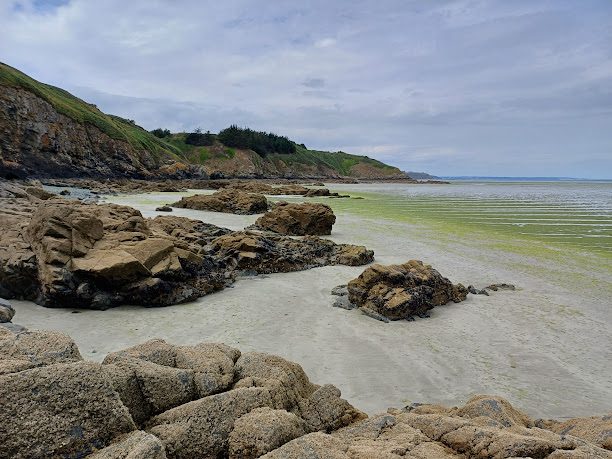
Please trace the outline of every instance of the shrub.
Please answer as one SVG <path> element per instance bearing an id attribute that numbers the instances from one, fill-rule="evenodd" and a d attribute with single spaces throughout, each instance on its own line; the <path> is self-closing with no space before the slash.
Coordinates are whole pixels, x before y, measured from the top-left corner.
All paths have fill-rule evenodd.
<path id="1" fill-rule="evenodd" d="M 277 135 L 272 133 L 255 131 L 248 128 L 240 128 L 236 125 L 233 125 L 221 131 L 217 137 L 220 142 L 229 147 L 253 150 L 262 157 L 272 153 L 287 154 L 295 153 L 296 149 L 295 144 L 286 137 Z"/>
<path id="2" fill-rule="evenodd" d="M 202 133 L 200 127 L 191 133 L 188 133 L 185 139 L 185 143 L 190 145 L 199 146 L 209 146 L 213 145 L 216 136 L 208 131 L 206 133 Z"/>
<path id="3" fill-rule="evenodd" d="M 166 129 L 158 128 L 151 131 L 152 134 L 159 138 L 162 138 L 169 137 L 171 134 L 170 130 Z"/>

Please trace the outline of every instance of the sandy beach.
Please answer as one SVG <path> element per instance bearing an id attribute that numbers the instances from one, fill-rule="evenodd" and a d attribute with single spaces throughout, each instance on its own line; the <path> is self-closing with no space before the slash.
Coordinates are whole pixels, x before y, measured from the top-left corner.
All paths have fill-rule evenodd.
<path id="1" fill-rule="evenodd" d="M 476 238 L 452 238 L 422 225 L 367 218 L 336 209 L 338 218 L 331 240 L 365 245 L 375 251 L 377 263 L 400 263 L 416 258 L 431 264 L 452 281 L 481 287 L 496 282 L 514 283 L 518 290 L 494 292 L 489 297 L 469 295 L 466 301 L 433 309 L 431 318 L 382 324 L 357 312 L 334 308 L 330 289 L 359 275 L 364 267 L 333 266 L 292 273 L 243 278 L 230 288 L 187 304 L 155 309 L 124 306 L 105 311 L 47 309 L 25 301 L 13 301 L 17 314 L 14 321 L 32 329 L 51 329 L 65 332 L 75 340 L 85 358 L 100 361 L 108 353 L 155 337 L 179 344 L 192 344 L 202 341 L 222 342 L 248 352 L 252 350 L 278 354 L 301 364 L 314 382 L 335 384 L 349 402 L 370 414 L 414 402 L 460 404 L 477 393 L 492 393 L 506 398 L 514 405 L 535 417 L 557 418 L 603 414 L 612 407 L 612 347 L 609 279 L 606 272 L 573 260 L 570 252 L 554 269 L 547 269 L 546 261 L 526 254 L 490 250 Z M 134 206 L 146 216 L 156 215 L 154 208 L 184 194 L 165 193 L 109 197 L 108 201 Z M 187 216 L 236 230 L 253 223 L 256 217 L 177 209 L 172 214 Z"/>

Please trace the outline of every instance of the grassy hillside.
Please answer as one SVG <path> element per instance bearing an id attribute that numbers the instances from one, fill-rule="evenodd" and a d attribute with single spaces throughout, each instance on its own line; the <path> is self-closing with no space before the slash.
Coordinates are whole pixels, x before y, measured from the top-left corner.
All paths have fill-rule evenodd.
<path id="1" fill-rule="evenodd" d="M 362 156 L 354 155 L 342 152 L 333 152 L 309 150 L 297 144 L 296 153 L 291 155 L 270 155 L 270 159 L 280 159 L 289 165 L 297 163 L 304 164 L 317 165 L 322 163 L 342 175 L 351 176 L 351 168 L 361 163 L 380 169 L 385 173 L 393 174 L 394 173 L 399 173 L 398 169 L 366 156 Z"/>
<path id="2" fill-rule="evenodd" d="M 126 141 L 136 148 L 146 150 L 154 154 L 176 156 L 180 151 L 150 133 L 130 120 L 101 112 L 95 105 L 89 104 L 62 89 L 36 81 L 23 73 L 5 64 L 0 63 L 0 85 L 19 87 L 35 94 L 49 103 L 60 113 L 80 123 L 88 123 L 98 128 L 109 136 L 114 139 Z"/>
<path id="3" fill-rule="evenodd" d="M 205 165 L 213 162 L 217 167 L 220 162 L 233 159 L 237 151 L 218 142 L 208 147 L 188 145 L 185 141 L 187 133 L 179 133 L 163 138 L 159 138 L 137 125 L 134 121 L 103 113 L 95 105 L 87 103 L 62 89 L 36 81 L 23 73 L 5 64 L 0 63 L 0 86 L 9 86 L 21 88 L 35 94 L 49 103 L 60 113 L 80 123 L 87 123 L 96 127 L 113 139 L 125 141 L 138 150 L 145 150 L 159 158 L 167 158 L 190 164 Z M 330 152 L 310 150 L 296 144 L 296 152 L 291 154 L 269 154 L 262 158 L 253 154 L 253 162 L 262 169 L 271 170 L 265 166 L 282 161 L 285 165 L 299 169 L 309 168 L 330 169 L 341 175 L 359 176 L 358 169 L 380 171 L 380 175 L 401 175 L 400 170 L 371 158 L 340 152 Z M 350 170 L 355 166 L 359 166 L 356 170 Z"/>

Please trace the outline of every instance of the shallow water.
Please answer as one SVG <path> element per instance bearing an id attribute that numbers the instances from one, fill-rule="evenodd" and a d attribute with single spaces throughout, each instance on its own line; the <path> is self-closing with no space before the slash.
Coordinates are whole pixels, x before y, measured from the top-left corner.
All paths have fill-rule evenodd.
<path id="1" fill-rule="evenodd" d="M 528 236 L 547 243 L 566 244 L 597 252 L 612 252 L 612 182 L 595 181 L 573 182 L 472 182 L 460 181 L 447 185 L 378 184 L 359 185 L 358 193 L 371 201 L 361 205 L 362 209 L 358 210 L 361 215 L 377 215 L 394 220 L 420 222 L 436 221 L 440 223 L 462 225 L 507 233 L 513 236 Z M 355 185 L 332 185 L 338 191 L 355 191 Z"/>

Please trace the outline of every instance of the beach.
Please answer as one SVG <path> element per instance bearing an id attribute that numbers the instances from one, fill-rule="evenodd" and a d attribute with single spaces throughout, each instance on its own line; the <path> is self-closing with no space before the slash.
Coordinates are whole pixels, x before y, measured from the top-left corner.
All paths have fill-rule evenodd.
<path id="1" fill-rule="evenodd" d="M 51 329 L 65 332 L 75 340 L 84 358 L 101 361 L 107 353 L 157 337 L 178 344 L 194 344 L 201 341 L 223 342 L 242 350 L 275 353 L 300 364 L 316 384 L 334 383 L 349 402 L 370 414 L 416 402 L 458 405 L 474 394 L 495 393 L 534 417 L 557 418 L 603 414 L 611 409 L 612 391 L 612 338 L 609 328 L 612 322 L 610 260 L 605 251 L 571 243 L 548 242 L 534 234 L 508 236 L 508 232 L 486 228 L 477 222 L 468 224 L 443 218 L 413 218 L 400 210 L 374 206 L 377 195 L 382 202 L 380 186 L 330 185 L 332 191 L 365 196 L 365 200 L 318 198 L 333 207 L 338 219 L 330 239 L 336 242 L 362 244 L 375 251 L 376 262 L 384 264 L 401 263 L 413 258 L 425 261 L 453 281 L 478 287 L 504 282 L 516 285 L 517 290 L 492 292 L 489 296 L 469 295 L 467 301 L 434 308 L 429 319 L 380 323 L 360 313 L 332 307 L 331 289 L 360 275 L 364 267 L 331 266 L 305 271 L 241 278 L 233 287 L 201 298 L 193 302 L 163 308 L 119 307 L 103 311 L 44 308 L 26 301 L 12 301 L 17 311 L 16 322 L 32 329 Z M 158 215 L 154 208 L 191 193 L 154 193 L 104 197 L 104 201 L 133 206 L 147 216 Z M 251 225 L 257 217 L 178 209 L 172 215 L 186 216 L 235 230 Z M 383 185 L 397 193 L 408 185 Z M 609 214 L 599 209 L 599 214 L 609 223 Z M 420 187 L 442 187 L 446 185 L 424 185 Z"/>

